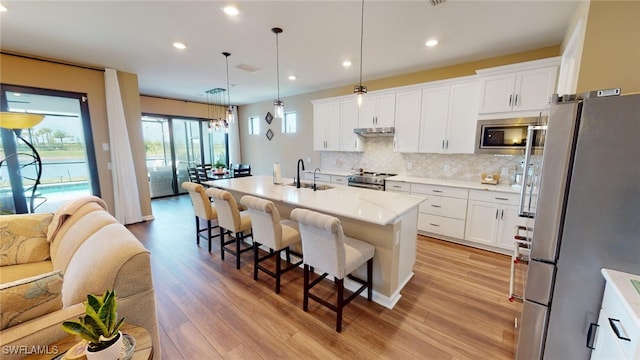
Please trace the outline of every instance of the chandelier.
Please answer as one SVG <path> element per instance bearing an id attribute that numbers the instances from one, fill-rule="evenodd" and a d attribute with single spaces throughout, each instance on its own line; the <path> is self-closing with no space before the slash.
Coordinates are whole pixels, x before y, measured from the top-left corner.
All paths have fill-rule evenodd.
<path id="1" fill-rule="evenodd" d="M 225 89 L 221 88 L 215 88 L 206 91 L 208 108 L 209 126 L 210 130 L 220 131 L 222 129 L 228 129 L 229 123 L 226 118 L 225 103 L 224 95 Z"/>

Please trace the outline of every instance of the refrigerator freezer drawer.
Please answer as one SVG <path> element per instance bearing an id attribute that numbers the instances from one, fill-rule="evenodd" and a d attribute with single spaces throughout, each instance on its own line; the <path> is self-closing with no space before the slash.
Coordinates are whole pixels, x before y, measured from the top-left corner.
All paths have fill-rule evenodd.
<path id="1" fill-rule="evenodd" d="M 544 306 L 525 300 L 523 307 L 521 325 L 518 336 L 518 345 L 516 355 L 516 360 L 529 360 L 542 359 L 542 352 L 547 324 L 547 318 L 548 308 Z"/>
<path id="2" fill-rule="evenodd" d="M 525 294 L 525 299 L 547 306 L 549 306 L 555 270 L 555 266 L 552 264 L 545 263 L 534 260 L 530 261 Z"/>

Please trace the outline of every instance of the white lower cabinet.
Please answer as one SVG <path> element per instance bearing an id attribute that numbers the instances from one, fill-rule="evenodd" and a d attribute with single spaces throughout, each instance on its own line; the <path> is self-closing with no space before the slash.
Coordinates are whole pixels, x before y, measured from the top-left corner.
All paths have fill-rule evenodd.
<path id="1" fill-rule="evenodd" d="M 526 226 L 526 219 L 518 217 L 518 195 L 511 193 L 490 192 L 479 190 L 471 190 L 469 194 L 469 200 L 467 208 L 467 217 L 465 234 L 464 239 L 468 241 L 475 242 L 480 244 L 494 246 L 510 250 L 512 250 L 514 245 L 514 238 L 517 226 Z"/>
<path id="2" fill-rule="evenodd" d="M 332 175 L 330 177 L 330 182 L 331 184 L 346 185 L 344 186 L 348 185 L 348 176 Z"/>
<path id="3" fill-rule="evenodd" d="M 592 360 L 612 359 L 621 360 L 640 359 L 640 329 L 625 306 L 622 298 L 614 289 L 611 283 L 607 282 L 604 293 L 600 315 L 598 321 L 597 334 L 594 343 L 594 349 L 591 356 Z M 631 287 L 627 293 L 633 295 Z"/>
<path id="4" fill-rule="evenodd" d="M 411 184 L 411 194 L 426 196 L 426 200 L 419 206 L 418 219 L 418 230 L 421 231 L 459 239 L 462 239 L 464 236 L 468 191 L 467 189 L 421 184 Z"/>

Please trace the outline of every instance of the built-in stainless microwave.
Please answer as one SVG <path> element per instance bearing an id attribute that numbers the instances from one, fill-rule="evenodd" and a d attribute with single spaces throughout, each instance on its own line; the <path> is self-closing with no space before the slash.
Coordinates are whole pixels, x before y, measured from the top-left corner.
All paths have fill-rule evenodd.
<path id="1" fill-rule="evenodd" d="M 524 154 L 527 142 L 532 139 L 527 139 L 528 127 L 531 126 L 546 125 L 546 117 L 526 117 L 524 118 L 494 119 L 490 120 L 479 120 L 477 124 L 476 141 L 476 147 L 474 152 L 478 154 L 508 154 L 515 155 Z M 542 139 L 533 139 L 535 147 Z"/>

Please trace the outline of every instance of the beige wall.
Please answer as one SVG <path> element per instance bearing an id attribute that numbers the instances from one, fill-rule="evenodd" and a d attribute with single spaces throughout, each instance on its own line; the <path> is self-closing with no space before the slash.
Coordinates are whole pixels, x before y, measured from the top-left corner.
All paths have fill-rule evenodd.
<path id="1" fill-rule="evenodd" d="M 353 86 L 348 86 L 283 98 L 285 105 L 285 112 L 296 111 L 298 131 L 296 134 L 281 134 L 281 121 L 275 120 L 269 126 L 264 119 L 267 112 L 273 113 L 273 100 L 239 107 L 238 114 L 240 129 L 241 149 L 243 162 L 252 164 L 253 173 L 269 175 L 272 173 L 273 163 L 280 162 L 283 177 L 293 177 L 296 172 L 296 163 L 299 158 L 303 158 L 308 169 L 313 169 L 320 166 L 320 152 L 313 151 L 313 124 L 311 100 L 343 95 L 353 94 Z M 557 56 L 559 55 L 559 45 L 540 49 L 429 70 L 377 80 L 368 81 L 364 82 L 369 91 L 439 80 L 456 77 L 474 75 L 477 69 L 485 68 Z M 248 119 L 253 116 L 260 116 L 260 136 L 249 135 L 247 125 Z M 271 142 L 266 138 L 265 133 L 269 127 L 275 134 Z M 308 158 L 312 160 L 309 165 Z"/>
<path id="2" fill-rule="evenodd" d="M 100 187 L 101 196 L 107 203 L 110 209 L 114 209 L 113 188 L 111 173 L 107 166 L 110 161 L 110 152 L 102 150 L 102 143 L 109 143 L 106 109 L 104 71 L 56 63 L 7 54 L 0 54 L 0 71 L 2 83 L 48 89 L 67 91 L 87 94 Z M 142 179 L 146 179 L 146 166 L 144 160 L 144 151 L 140 157 L 139 147 L 142 142 L 139 120 L 140 116 L 140 110 L 137 80 L 137 75 L 133 74 L 119 73 L 120 86 L 124 102 L 130 139 L 136 149 L 134 154 L 137 175 L 140 180 L 139 185 L 141 187 L 140 200 L 143 216 L 151 216 L 151 208 L 148 193 L 148 185 L 141 186 Z"/>
<path id="3" fill-rule="evenodd" d="M 580 70 L 578 78 L 577 93 L 591 90 L 620 87 L 623 93 L 640 92 L 640 1 L 599 1 L 591 1 L 588 14 Z"/>

